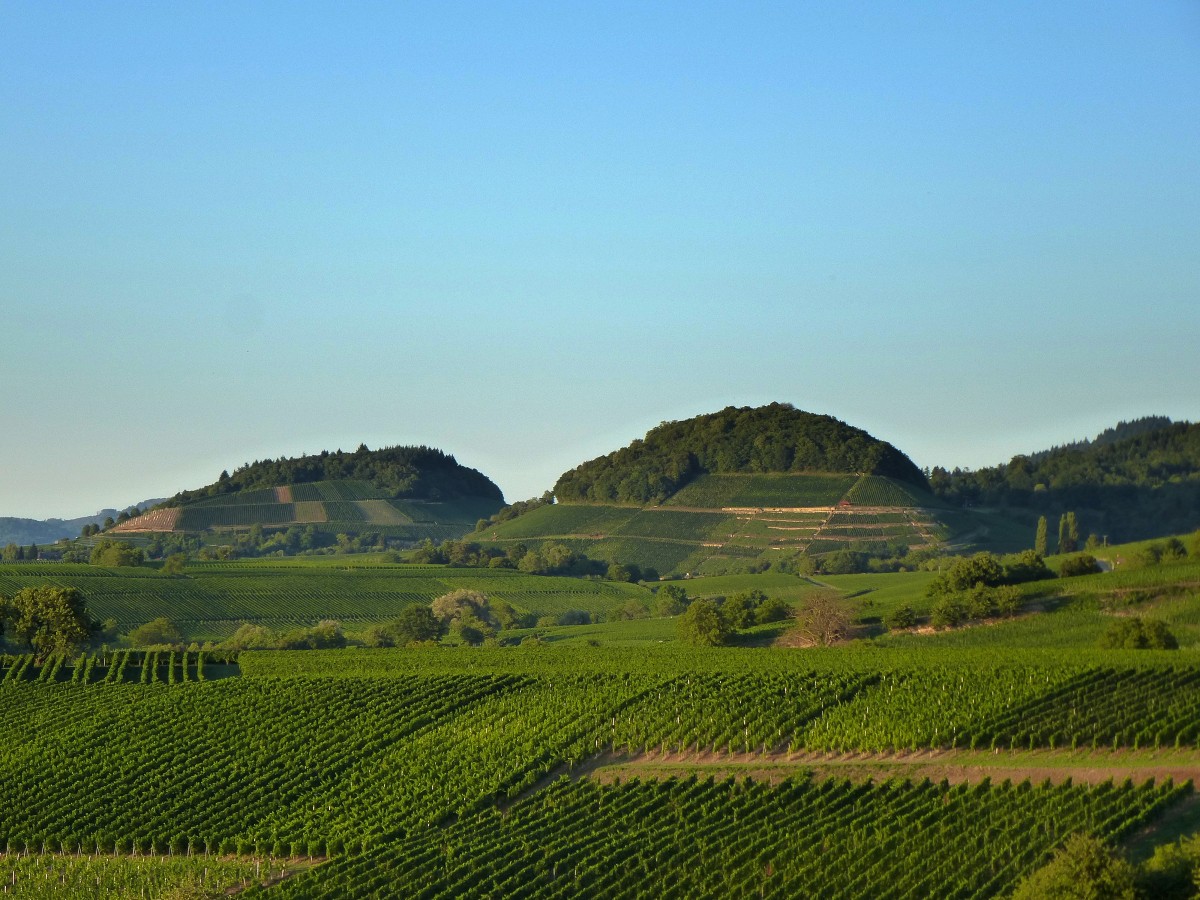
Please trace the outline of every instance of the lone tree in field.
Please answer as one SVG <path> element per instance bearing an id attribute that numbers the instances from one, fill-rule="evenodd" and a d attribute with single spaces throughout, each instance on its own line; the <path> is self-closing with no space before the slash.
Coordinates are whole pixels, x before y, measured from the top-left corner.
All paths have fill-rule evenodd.
<path id="1" fill-rule="evenodd" d="M 659 587 L 655 594 L 653 609 L 655 615 L 661 617 L 668 617 L 681 614 L 687 609 L 688 597 L 685 590 L 682 586 L 673 584 L 666 584 Z"/>
<path id="2" fill-rule="evenodd" d="M 97 625 L 87 613 L 85 600 L 79 589 L 54 585 L 44 585 L 39 587 L 25 587 L 11 598 L 0 598 L 0 615 L 15 638 L 41 657 L 56 653 L 71 653 L 85 646 Z"/>
<path id="3" fill-rule="evenodd" d="M 475 644 L 480 643 L 484 638 L 494 636 L 499 624 L 485 594 L 470 589 L 459 589 L 436 598 L 432 603 L 430 609 L 434 618 L 439 622 L 441 626 L 468 643 Z"/>
<path id="4" fill-rule="evenodd" d="M 790 631 L 789 644 L 828 646 L 845 639 L 850 632 L 853 622 L 852 610 L 834 591 L 821 591 L 806 597 L 800 609 L 795 616 L 796 624 Z"/>
<path id="5" fill-rule="evenodd" d="M 1040 516 L 1038 520 L 1035 541 L 1035 552 L 1044 558 L 1048 553 L 1048 524 L 1045 516 Z"/>
<path id="6" fill-rule="evenodd" d="M 732 632 L 732 628 L 715 602 L 707 599 L 699 599 L 692 602 L 679 618 L 678 635 L 682 642 L 697 646 L 720 646 L 727 642 Z"/>
<path id="7" fill-rule="evenodd" d="M 1058 544 L 1058 554 L 1072 553 L 1079 549 L 1079 530 L 1077 520 L 1074 512 L 1066 512 L 1060 518 Z"/>
<path id="8" fill-rule="evenodd" d="M 429 608 L 422 606 L 409 606 L 403 610 L 390 628 L 395 644 L 402 647 L 414 643 L 435 640 L 440 636 L 441 627 L 437 619 Z"/>

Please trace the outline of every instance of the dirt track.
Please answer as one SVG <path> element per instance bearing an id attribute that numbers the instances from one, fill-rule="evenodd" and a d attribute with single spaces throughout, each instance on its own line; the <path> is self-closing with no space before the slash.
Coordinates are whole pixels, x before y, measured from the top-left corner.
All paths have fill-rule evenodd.
<path id="1" fill-rule="evenodd" d="M 973 784 L 988 778 L 994 781 L 1042 781 L 1098 784 L 1109 780 L 1143 782 L 1149 779 L 1200 782 L 1200 750 L 1158 750 L 1076 750 L 1001 751 L 937 750 L 894 754 L 859 753 L 839 754 L 808 753 L 727 754 L 710 752 L 624 755 L 611 753 L 596 757 L 574 774 L 605 782 L 635 778 L 666 778 L 690 774 L 747 777 L 776 782 L 806 770 L 818 778 L 843 777 L 858 780 L 898 777 Z"/>

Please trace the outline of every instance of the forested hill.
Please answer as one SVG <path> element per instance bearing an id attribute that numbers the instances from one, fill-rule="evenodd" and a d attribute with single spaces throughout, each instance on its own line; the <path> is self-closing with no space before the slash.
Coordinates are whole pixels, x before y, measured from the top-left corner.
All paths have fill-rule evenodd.
<path id="1" fill-rule="evenodd" d="M 889 444 L 832 417 L 804 412 L 788 404 L 774 403 L 760 408 L 734 407 L 683 421 L 663 423 L 626 447 L 586 463 L 562 475 L 553 490 L 559 502 L 584 501 L 630 503 L 660 503 L 701 474 L 834 472 L 861 473 L 886 476 L 924 488 L 929 487 L 923 474 L 908 457 Z"/>
<path id="2" fill-rule="evenodd" d="M 1068 509 L 1095 511 L 1094 520 L 1084 527 L 1108 533 L 1113 539 L 1132 540 L 1140 537 L 1193 529 L 1200 523 L 1200 425 L 1177 421 L 1145 432 L 1135 427 L 1131 436 L 1113 440 L 1109 430 L 1095 440 L 1029 456 L 1019 455 L 1006 464 L 972 471 L 934 469 L 930 479 L 935 493 L 944 500 L 960 505 L 1026 508 L 1045 513 Z"/>
<path id="3" fill-rule="evenodd" d="M 493 499 L 503 503 L 503 495 L 499 487 L 479 471 L 460 465 L 453 456 L 436 449 L 420 446 L 401 446 L 372 450 L 361 444 L 355 452 L 324 451 L 319 454 L 252 462 L 239 468 L 231 475 L 223 471 L 218 481 L 203 488 L 179 493 L 168 504 L 176 505 L 199 499 L 242 491 L 322 481 L 350 479 L 368 482 L 392 497 L 441 501 L 470 497 Z"/>
<path id="4" fill-rule="evenodd" d="M 1121 421 L 1115 426 L 1106 429 L 1094 438 L 1082 440 L 1028 455 L 1031 460 L 1039 461 L 1057 452 L 1074 450 L 1081 451 L 1123 441 L 1130 438 L 1162 429 L 1174 424 L 1169 417 L 1153 415 L 1127 421 Z"/>

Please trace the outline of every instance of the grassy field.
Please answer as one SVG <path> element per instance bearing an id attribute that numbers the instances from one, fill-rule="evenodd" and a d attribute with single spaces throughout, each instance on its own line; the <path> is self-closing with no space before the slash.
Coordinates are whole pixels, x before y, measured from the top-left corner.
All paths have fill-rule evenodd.
<path id="1" fill-rule="evenodd" d="M 277 629 L 312 625 L 323 619 L 336 619 L 353 628 L 394 618 L 408 605 L 429 603 L 435 598 L 457 588 L 471 588 L 538 615 L 559 614 L 569 609 L 584 609 L 604 616 L 631 597 L 650 598 L 649 590 L 633 585 L 550 576 L 527 575 L 506 569 L 453 569 L 448 567 L 398 565 L 358 555 L 190 564 L 182 577 L 168 577 L 150 568 L 113 569 L 79 564 L 30 563 L 0 566 L 0 594 L 11 594 L 26 586 L 50 583 L 78 588 L 84 594 L 92 614 L 101 619 L 116 618 L 122 632 L 163 615 L 180 627 L 189 641 L 226 638 L 240 623 L 251 622 Z"/>

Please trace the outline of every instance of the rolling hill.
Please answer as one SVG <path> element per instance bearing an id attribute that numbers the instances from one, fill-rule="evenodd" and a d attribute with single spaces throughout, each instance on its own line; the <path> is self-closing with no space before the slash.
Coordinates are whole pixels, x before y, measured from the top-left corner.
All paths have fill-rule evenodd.
<path id="1" fill-rule="evenodd" d="M 352 453 L 338 452 L 253 462 L 201 489 L 181 492 L 169 501 L 107 530 L 114 535 L 180 534 L 199 535 L 215 543 L 236 533 L 260 528 L 264 533 L 302 527 L 321 534 L 378 535 L 391 543 L 410 544 L 427 538 L 441 540 L 457 537 L 470 530 L 478 520 L 492 515 L 504 504 L 500 488 L 478 471 L 461 466 L 452 456 L 426 447 L 395 447 L 372 451 L 364 446 Z"/>
<path id="2" fill-rule="evenodd" d="M 834 418 L 807 413 L 779 403 L 757 408 L 732 408 L 680 422 L 665 423 L 630 445 L 564 473 L 555 486 L 556 501 L 486 528 L 471 539 L 498 546 L 515 543 L 561 542 L 592 558 L 637 565 L 664 574 L 713 573 L 766 565 L 778 559 L 820 555 L 869 544 L 904 548 L 936 545 L 953 532 L 935 513 L 940 506 L 921 471 L 898 449 Z"/>

